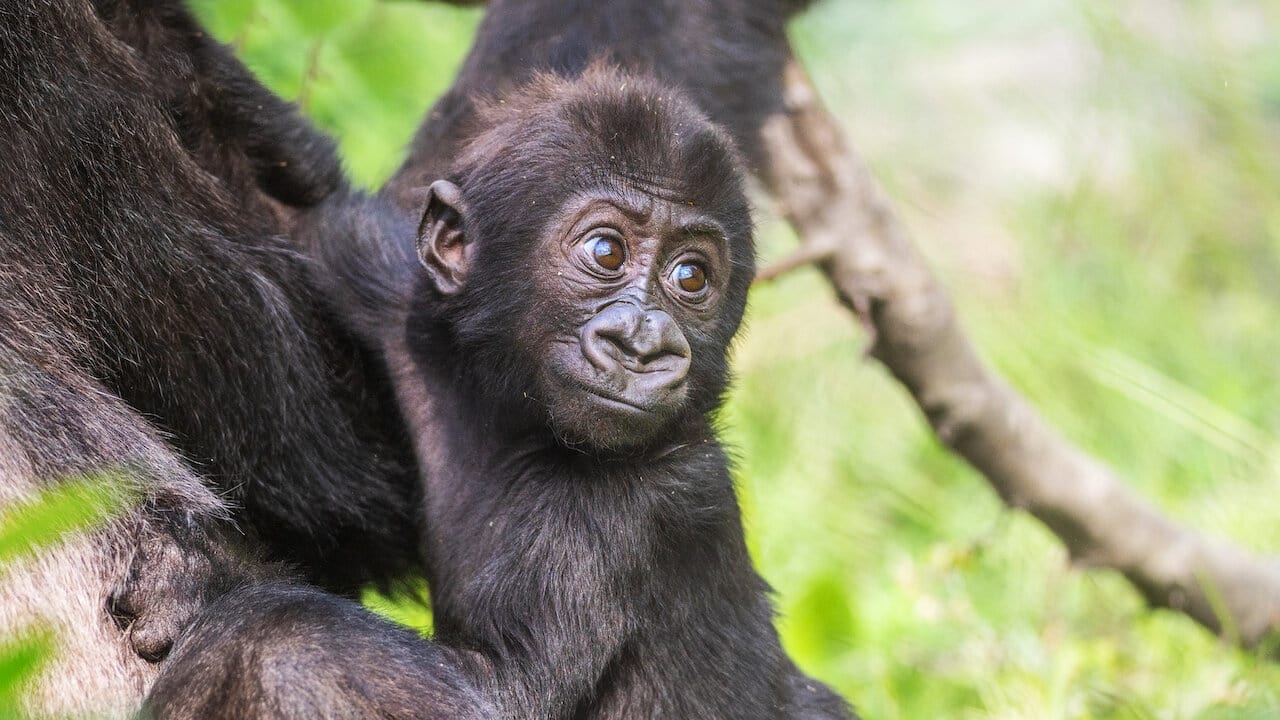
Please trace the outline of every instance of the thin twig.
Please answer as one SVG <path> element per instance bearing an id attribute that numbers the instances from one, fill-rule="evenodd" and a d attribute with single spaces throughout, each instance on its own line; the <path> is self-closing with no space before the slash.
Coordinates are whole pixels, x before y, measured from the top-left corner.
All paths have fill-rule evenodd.
<path id="1" fill-rule="evenodd" d="M 783 275 L 807 265 L 818 264 L 830 258 L 835 251 L 835 247 L 815 242 L 801 244 L 797 250 L 770 264 L 758 271 L 755 279 L 755 283 L 765 283 L 770 282 Z"/>

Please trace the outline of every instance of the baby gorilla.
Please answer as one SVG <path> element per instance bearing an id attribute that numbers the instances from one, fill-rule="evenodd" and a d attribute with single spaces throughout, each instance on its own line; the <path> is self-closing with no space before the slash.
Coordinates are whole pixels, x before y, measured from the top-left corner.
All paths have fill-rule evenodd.
<path id="1" fill-rule="evenodd" d="M 425 547 L 436 627 L 435 643 L 405 641 L 404 632 L 375 623 L 355 605 L 309 591 L 276 586 L 248 588 L 216 604 L 176 648 L 149 706 L 160 717 L 338 717 L 358 712 L 398 717 L 591 718 L 850 718 L 849 710 L 831 691 L 800 673 L 780 647 L 766 584 L 751 567 L 726 458 L 711 425 L 727 383 L 726 351 L 741 319 L 754 266 L 751 222 L 738 163 L 727 137 L 670 88 L 595 66 L 579 79 L 539 76 L 518 92 L 481 105 L 473 129 L 446 177 L 430 185 L 420 226 L 413 284 L 381 338 L 424 470 Z M 370 298 L 388 281 L 370 279 Z"/>

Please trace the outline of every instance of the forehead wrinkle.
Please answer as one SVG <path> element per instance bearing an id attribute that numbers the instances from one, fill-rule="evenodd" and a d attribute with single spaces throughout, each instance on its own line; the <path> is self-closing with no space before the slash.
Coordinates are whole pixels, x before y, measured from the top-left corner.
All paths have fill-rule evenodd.
<path id="1" fill-rule="evenodd" d="M 726 232 L 721 224 L 710 217 L 702 216 L 680 223 L 676 230 L 683 235 L 690 236 L 711 236 L 721 239 L 726 239 Z"/>
<path id="2" fill-rule="evenodd" d="M 639 188 L 624 185 L 616 195 L 613 203 L 618 210 L 628 217 L 631 221 L 641 225 L 649 223 L 653 217 L 656 204 L 650 194 Z"/>
<path id="3" fill-rule="evenodd" d="M 630 220 L 638 224 L 646 224 L 652 219 L 656 204 L 654 194 L 644 187 L 628 181 L 626 177 L 606 171 L 594 173 L 589 182 L 572 194 L 580 200 L 597 200 L 605 202 L 616 209 Z M 588 202 L 588 206 L 596 204 Z"/>
<path id="4" fill-rule="evenodd" d="M 589 161 L 580 177 L 587 182 L 603 187 L 620 191 L 635 191 L 650 197 L 673 203 L 686 203 L 690 199 L 681 195 L 689 193 L 688 178 L 678 173 L 661 171 L 657 168 L 639 168 L 631 166 L 624 160 L 620 159 L 615 155 L 610 155 L 607 161 L 601 160 Z"/>
<path id="5" fill-rule="evenodd" d="M 619 212 L 636 222 L 645 222 L 653 213 L 652 203 L 636 203 L 626 196 L 625 190 L 615 187 L 589 187 L 571 193 L 560 206 L 556 214 L 568 217 L 564 224 L 570 231 L 588 216 L 598 212 L 605 207 Z"/>
<path id="6" fill-rule="evenodd" d="M 626 189 L 643 194 L 651 200 L 656 199 L 675 204 L 685 204 L 691 200 L 686 197 L 682 197 L 680 193 L 684 183 L 684 179 L 675 175 L 659 174 L 654 172 L 646 173 L 632 172 L 624 171 L 615 172 L 614 176 L 621 186 Z"/>

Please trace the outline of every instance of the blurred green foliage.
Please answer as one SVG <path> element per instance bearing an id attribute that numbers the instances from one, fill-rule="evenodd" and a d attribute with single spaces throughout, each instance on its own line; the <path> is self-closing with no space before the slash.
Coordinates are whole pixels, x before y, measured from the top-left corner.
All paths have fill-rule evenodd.
<path id="1" fill-rule="evenodd" d="M 1107 462 L 1166 511 L 1187 523 L 1265 553 L 1280 547 L 1280 105 L 1280 4 L 1273 0 L 1173 0 L 1113 3 L 1102 0 L 972 0 L 828 0 L 798 21 L 792 35 L 830 104 L 841 113 L 955 296 L 962 316 L 985 355 L 1069 437 Z M 983 480 L 938 446 L 908 399 L 880 367 L 860 359 L 867 339 L 814 272 L 805 270 L 754 292 L 747 328 L 735 351 L 738 382 L 724 417 L 725 436 L 738 449 L 740 482 L 753 552 L 776 591 L 784 640 L 801 665 L 852 698 L 869 718 L 1243 719 L 1280 717 L 1280 667 L 1220 643 L 1181 615 L 1146 610 L 1137 594 L 1113 573 L 1072 569 L 1057 541 L 1032 519 L 1004 508 Z M 339 140 L 345 161 L 361 183 L 374 186 L 392 172 L 422 113 L 451 80 L 479 15 L 426 3 L 365 0 L 198 0 L 199 11 L 269 85 L 300 104 Z M 411 602 L 370 598 L 382 611 L 421 628 L 430 618 Z M 776 255 L 791 242 L 785 230 L 762 213 L 763 252 Z"/>
<path id="2" fill-rule="evenodd" d="M 49 548 L 73 535 L 98 527 L 121 512 L 135 500 L 127 489 L 134 486 L 115 471 L 94 474 L 68 478 L 26 501 L 7 507 L 0 515 L 0 583 L 7 582 L 5 575 L 25 558 L 38 551 Z M 0 718 L 20 717 L 19 700 L 26 683 L 36 677 L 52 656 L 56 645 L 54 636 L 43 626 L 22 629 L 19 635 L 0 638 Z"/>

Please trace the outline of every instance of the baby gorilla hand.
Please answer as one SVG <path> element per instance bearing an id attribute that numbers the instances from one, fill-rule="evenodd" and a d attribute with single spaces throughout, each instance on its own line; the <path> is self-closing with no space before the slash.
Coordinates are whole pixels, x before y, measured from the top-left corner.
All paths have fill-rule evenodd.
<path id="1" fill-rule="evenodd" d="M 140 522 L 127 573 L 108 600 L 108 609 L 138 655 L 149 662 L 159 662 L 167 656 L 174 642 L 204 607 L 236 586 L 274 574 L 248 563 L 224 521 L 203 517 L 198 519 L 167 516 Z"/>

